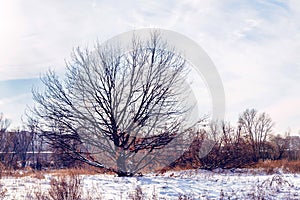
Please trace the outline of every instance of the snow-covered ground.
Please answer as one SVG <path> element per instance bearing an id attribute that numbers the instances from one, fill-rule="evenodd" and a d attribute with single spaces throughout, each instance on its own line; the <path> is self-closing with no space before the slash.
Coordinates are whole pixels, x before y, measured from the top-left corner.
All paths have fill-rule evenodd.
<path id="1" fill-rule="evenodd" d="M 122 178 L 111 175 L 82 175 L 84 191 L 92 196 L 98 197 L 100 196 L 104 199 L 128 199 L 135 191 L 137 187 L 141 187 L 144 199 L 177 199 L 180 195 L 185 195 L 194 199 L 228 199 L 229 196 L 232 199 L 260 199 L 264 197 L 266 199 L 300 199 L 300 174 L 291 174 L 278 172 L 277 174 L 268 175 L 257 171 L 252 172 L 241 170 L 235 170 L 235 172 L 218 170 L 214 172 L 210 172 L 201 170 L 186 170 L 188 171 L 168 172 L 162 175 L 149 174 L 142 177 Z M 44 179 L 38 179 L 30 177 L 15 178 L 9 177 L 3 177 L 1 181 L 3 187 L 7 189 L 6 195 L 5 199 L 30 199 L 30 194 L 39 188 L 44 191 L 48 190 L 51 176 L 46 174 Z"/>

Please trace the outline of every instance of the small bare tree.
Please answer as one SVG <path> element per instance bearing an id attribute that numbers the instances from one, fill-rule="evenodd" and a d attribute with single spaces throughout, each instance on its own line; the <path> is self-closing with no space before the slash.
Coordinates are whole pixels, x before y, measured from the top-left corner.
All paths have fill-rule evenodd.
<path id="1" fill-rule="evenodd" d="M 47 138 L 50 143 L 63 149 L 75 158 L 94 166 L 111 170 L 121 176 L 132 176 L 149 165 L 160 164 L 174 154 L 176 149 L 165 148 L 172 142 L 184 141 L 183 131 L 185 114 L 189 109 L 184 98 L 186 91 L 183 87 L 187 72 L 185 60 L 179 55 L 170 50 L 167 43 L 163 41 L 158 33 L 152 33 L 150 39 L 145 41 L 133 36 L 130 51 L 122 53 L 120 47 L 97 45 L 94 51 L 75 49 L 72 55 L 72 61 L 67 64 L 66 78 L 62 80 L 51 70 L 42 78 L 45 88 L 45 92 L 33 91 L 33 95 L 37 105 L 32 111 L 31 117 L 38 121 L 40 133 Z M 183 137 L 178 139 L 179 134 Z"/>
<path id="2" fill-rule="evenodd" d="M 255 162 L 259 160 L 262 156 L 261 156 L 264 150 L 264 146 L 267 140 L 268 136 L 272 131 L 273 125 L 274 125 L 271 118 L 265 113 L 258 114 L 258 112 L 254 109 L 250 109 L 252 110 L 247 109 L 240 115 L 239 120 L 239 126 L 241 127 L 245 137 L 250 143 L 252 149 L 253 155 L 253 159 Z"/>

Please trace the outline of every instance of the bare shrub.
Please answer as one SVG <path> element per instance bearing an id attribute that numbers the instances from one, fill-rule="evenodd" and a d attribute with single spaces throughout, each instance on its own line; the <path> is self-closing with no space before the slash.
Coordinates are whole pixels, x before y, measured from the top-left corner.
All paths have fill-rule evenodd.
<path id="1" fill-rule="evenodd" d="M 282 175 L 276 175 L 274 176 L 270 179 L 268 179 L 262 183 L 262 186 L 265 187 L 274 187 L 278 188 L 278 187 L 286 185 L 287 186 L 292 187 L 293 185 L 288 182 L 288 181 L 284 179 Z"/>
<path id="2" fill-rule="evenodd" d="M 252 199 L 275 199 L 277 193 L 285 194 L 284 195 L 283 199 L 295 199 L 291 197 L 297 195 L 297 193 L 291 193 L 291 188 L 295 187 L 287 180 L 281 175 L 274 175 L 274 176 L 267 179 L 260 184 L 257 185 L 253 187 L 253 190 L 247 195 Z"/>
<path id="3" fill-rule="evenodd" d="M 42 191 L 41 187 L 37 187 L 34 191 L 30 191 L 27 195 L 28 199 L 44 200 L 81 200 L 82 198 L 82 181 L 78 174 L 72 174 L 70 175 L 66 175 L 55 177 L 52 178 L 50 182 L 50 187 L 48 191 Z"/>
<path id="4" fill-rule="evenodd" d="M 73 174 L 69 176 L 65 176 L 54 178 L 52 178 L 50 184 L 50 188 L 48 192 L 51 199 L 54 200 L 80 200 L 82 195 L 82 191 L 81 187 L 82 185 L 82 181 L 80 177 L 77 175 Z"/>
<path id="5" fill-rule="evenodd" d="M 194 133 L 194 139 L 191 143 L 188 149 L 177 159 L 169 165 L 169 166 L 162 169 L 161 172 L 168 170 L 173 170 L 190 169 L 194 169 L 199 167 L 200 165 L 200 159 L 199 155 L 201 154 L 200 152 L 204 145 L 203 144 L 206 136 L 206 132 L 203 130 L 198 130 Z"/>
<path id="6" fill-rule="evenodd" d="M 3 187 L 3 186 L 0 181 L 0 196 L 0 200 L 4 199 L 5 195 L 7 191 L 7 189 Z M 4 168 L 4 167 L 0 161 L 0 179 L 1 181 L 2 175 L 2 171 Z"/>
<path id="7" fill-rule="evenodd" d="M 137 185 L 134 191 L 134 193 L 129 195 L 128 199 L 137 200 L 143 200 L 144 198 L 144 194 L 142 188 L 138 185 Z"/>
<path id="8" fill-rule="evenodd" d="M 94 185 L 91 190 L 88 190 L 86 191 L 84 200 L 100 200 L 104 199 L 101 190 L 100 191 L 98 187 L 97 189 Z"/>
<path id="9" fill-rule="evenodd" d="M 48 197 L 47 192 L 42 191 L 42 190 L 40 186 L 38 187 L 33 191 L 29 191 L 27 195 L 27 199 L 43 200 L 50 200 L 49 195 Z"/>
<path id="10" fill-rule="evenodd" d="M 34 190 L 31 190 L 27 192 L 26 199 L 43 200 L 101 200 L 103 199 L 103 195 L 101 191 L 98 187 L 93 186 L 91 189 L 87 190 L 84 192 L 82 188 L 82 180 L 79 176 L 79 175 L 71 171 L 67 175 L 66 171 L 64 174 L 51 179 L 50 183 L 50 187 L 47 191 L 43 191 L 41 187 L 42 186 L 35 187 Z"/>
<path id="11" fill-rule="evenodd" d="M 151 199 L 154 200 L 158 200 L 158 193 L 157 195 L 156 191 L 154 186 Z"/>
<path id="12" fill-rule="evenodd" d="M 178 194 L 178 200 L 191 200 L 195 199 L 192 194 Z"/>
<path id="13" fill-rule="evenodd" d="M 7 189 L 3 187 L 3 186 L 0 182 L 0 200 L 4 199 L 6 195 Z"/>
<path id="14" fill-rule="evenodd" d="M 243 167 L 248 165 L 252 163 L 252 156 L 251 147 L 242 135 L 241 128 L 240 126 L 234 128 L 230 123 L 224 122 L 213 122 L 209 124 L 209 127 L 205 134 L 207 138 L 214 144 L 210 151 L 205 157 L 199 158 L 201 163 L 200 168 L 210 170 L 218 168 L 228 169 L 235 168 Z"/>
<path id="15" fill-rule="evenodd" d="M 0 180 L 2 177 L 2 171 L 4 170 L 4 166 L 0 161 Z"/>

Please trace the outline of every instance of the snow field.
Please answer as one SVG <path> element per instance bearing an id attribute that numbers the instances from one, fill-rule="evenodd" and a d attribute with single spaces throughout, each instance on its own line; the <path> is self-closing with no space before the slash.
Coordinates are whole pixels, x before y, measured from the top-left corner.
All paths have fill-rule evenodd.
<path id="1" fill-rule="evenodd" d="M 136 188 L 140 187 L 143 199 L 178 199 L 180 195 L 197 199 L 229 199 L 258 199 L 263 197 L 266 199 L 300 199 L 300 174 L 295 174 L 281 173 L 269 175 L 262 173 L 256 173 L 239 170 L 235 172 L 221 170 L 212 172 L 201 170 L 188 170 L 184 171 L 168 172 L 162 175 L 148 174 L 142 177 L 116 177 L 112 175 L 98 174 L 100 175 L 80 175 L 82 182 L 83 194 L 94 199 L 110 199 L 115 200 L 132 198 L 136 192 Z M 45 179 L 39 179 L 28 176 L 20 178 L 4 177 L 0 180 L 3 187 L 7 191 L 4 200 L 12 200 L 33 199 L 33 192 L 40 191 L 46 192 L 50 187 L 51 174 L 45 174 Z"/>

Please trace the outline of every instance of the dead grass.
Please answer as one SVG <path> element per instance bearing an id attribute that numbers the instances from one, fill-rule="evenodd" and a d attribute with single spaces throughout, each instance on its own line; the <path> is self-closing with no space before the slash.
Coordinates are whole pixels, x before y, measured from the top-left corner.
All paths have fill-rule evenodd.
<path id="1" fill-rule="evenodd" d="M 44 174 L 49 174 L 55 176 L 68 176 L 73 174 L 84 175 L 93 175 L 107 173 L 103 170 L 99 169 L 95 167 L 87 166 L 89 167 L 79 168 L 62 169 L 50 170 L 33 170 L 32 168 L 28 167 L 22 170 L 17 170 L 9 169 L 1 170 L 0 168 L 0 178 L 3 177 L 10 177 L 19 178 L 31 176 L 31 177 L 39 179 L 45 179 Z"/>
<path id="2" fill-rule="evenodd" d="M 82 168 L 61 169 L 53 170 L 44 170 L 38 171 L 28 167 L 22 170 L 4 169 L 0 166 L 0 177 L 12 177 L 17 178 L 26 177 L 30 176 L 37 179 L 44 179 L 46 174 L 57 176 L 69 176 L 73 174 L 84 175 L 108 174 L 113 174 L 112 172 L 108 172 L 98 168 L 90 166 L 86 166 Z M 277 161 L 271 160 L 267 160 L 265 161 L 261 161 L 245 168 L 252 169 L 259 169 L 269 174 L 273 174 L 278 172 L 280 170 L 284 172 L 295 173 L 300 173 L 300 161 L 276 160 Z M 178 166 L 173 168 L 167 167 L 156 171 L 156 175 L 163 174 L 168 171 L 178 171 L 196 169 L 192 166 L 180 167 Z"/>
<path id="3" fill-rule="evenodd" d="M 192 170 L 199 169 L 193 166 L 188 165 L 188 166 L 183 167 L 179 166 L 173 167 L 165 167 L 156 171 L 155 170 L 156 175 L 164 174 L 165 173 L 169 171 L 180 172 L 178 171 L 188 170 Z"/>
<path id="4" fill-rule="evenodd" d="M 261 161 L 250 167 L 253 168 L 258 168 L 262 169 L 269 174 L 272 174 L 278 172 L 278 170 L 282 170 L 285 172 L 296 173 L 300 173 L 300 161 L 296 161 L 278 160 L 275 161 L 271 160 L 267 160 L 265 161 Z"/>
<path id="5" fill-rule="evenodd" d="M 73 174 L 84 175 L 95 175 L 103 172 L 98 170 L 99 169 L 93 168 L 72 168 L 70 169 L 63 169 L 47 171 L 47 173 L 48 173 L 55 176 L 68 176 Z"/>

